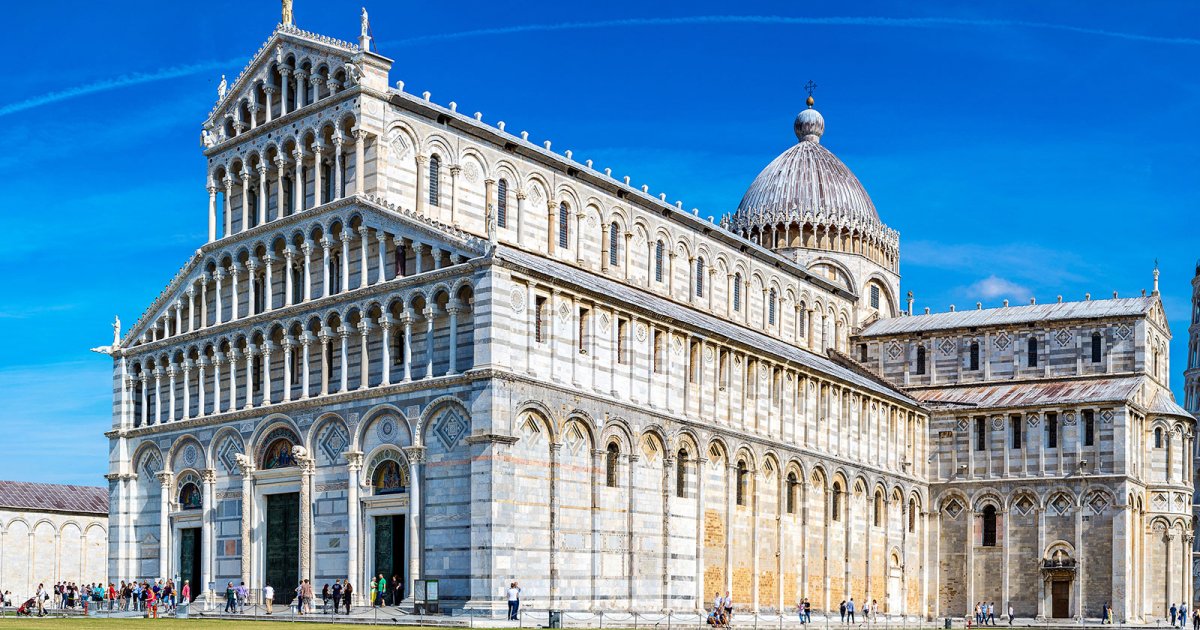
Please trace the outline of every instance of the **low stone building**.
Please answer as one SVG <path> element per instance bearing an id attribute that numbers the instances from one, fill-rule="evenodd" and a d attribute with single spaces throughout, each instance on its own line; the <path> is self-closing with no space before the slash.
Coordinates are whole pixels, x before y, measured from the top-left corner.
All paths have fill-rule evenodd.
<path id="1" fill-rule="evenodd" d="M 34 595 L 39 582 L 49 586 L 61 581 L 79 583 L 108 582 L 108 490 L 98 487 L 0 481 L 0 591 L 11 591 L 14 604 Z"/>

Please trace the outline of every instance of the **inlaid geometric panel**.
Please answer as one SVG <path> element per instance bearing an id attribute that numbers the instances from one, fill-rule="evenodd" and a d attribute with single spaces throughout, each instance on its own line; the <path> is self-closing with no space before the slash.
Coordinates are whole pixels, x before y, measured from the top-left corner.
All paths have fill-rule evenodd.
<path id="1" fill-rule="evenodd" d="M 1002 351 L 1007 349 L 1011 342 L 1009 335 L 1003 331 L 997 334 L 995 341 L 996 348 Z"/>
<path id="2" fill-rule="evenodd" d="M 1101 412 L 1100 416 L 1104 424 L 1111 424 L 1114 419 L 1114 413 L 1110 410 L 1105 410 Z"/>
<path id="3" fill-rule="evenodd" d="M 1117 326 L 1114 333 L 1117 339 L 1123 340 L 1127 339 L 1131 331 L 1131 330 L 1126 324 L 1122 323 Z"/>
<path id="4" fill-rule="evenodd" d="M 332 423 L 322 432 L 319 442 L 320 453 L 322 457 L 322 463 L 329 465 L 337 464 L 341 455 L 349 445 L 350 441 L 347 431 L 339 424 Z"/>
<path id="5" fill-rule="evenodd" d="M 526 296 L 525 292 L 519 288 L 514 288 L 510 294 L 510 302 L 512 310 L 517 313 L 521 312 L 525 309 Z"/>
<path id="6" fill-rule="evenodd" d="M 194 467 L 199 458 L 198 449 L 194 444 L 188 444 L 183 451 L 182 456 L 182 461 L 185 466 L 190 467 Z"/>
<path id="7" fill-rule="evenodd" d="M 237 466 L 236 455 L 242 454 L 242 449 L 239 443 L 235 440 L 231 438 L 226 438 L 218 448 L 217 455 L 217 459 L 226 474 L 239 474 L 241 469 Z"/>
<path id="8" fill-rule="evenodd" d="M 1071 502 L 1064 494 L 1059 494 L 1049 502 L 1049 508 L 1058 514 L 1063 515 L 1067 514 L 1071 507 Z"/>
<path id="9" fill-rule="evenodd" d="M 1058 343 L 1060 347 L 1065 347 L 1072 341 L 1073 337 L 1072 333 L 1065 329 L 1061 329 L 1057 334 L 1055 338 Z"/>
<path id="10" fill-rule="evenodd" d="M 442 414 L 434 429 L 435 433 L 441 441 L 447 450 L 451 450 L 466 433 L 469 427 L 468 423 L 457 409 L 451 409 Z"/>
<path id="11" fill-rule="evenodd" d="M 951 519 L 957 519 L 962 512 L 964 508 L 963 504 L 956 499 L 952 498 L 946 501 L 943 505 L 943 512 Z"/>
<path id="12" fill-rule="evenodd" d="M 954 341 L 950 339 L 945 339 L 942 343 L 940 347 L 944 356 L 950 356 L 954 354 L 956 347 L 956 345 Z"/>
<path id="13" fill-rule="evenodd" d="M 1064 424 L 1068 426 L 1074 426 L 1076 423 L 1076 413 L 1069 411 L 1063 414 Z"/>
<path id="14" fill-rule="evenodd" d="M 1040 419 L 1039 415 L 1036 413 L 1032 413 L 1028 415 L 1027 420 L 1029 426 L 1034 427 L 1038 426 Z"/>
<path id="15" fill-rule="evenodd" d="M 901 345 L 897 341 L 893 340 L 888 346 L 887 351 L 888 356 L 890 360 L 895 360 L 899 359 L 903 351 Z"/>
<path id="16" fill-rule="evenodd" d="M 1027 515 L 1033 511 L 1035 505 L 1032 499 L 1028 495 L 1024 495 L 1016 500 L 1013 507 L 1018 514 Z"/>
<path id="17" fill-rule="evenodd" d="M 1109 500 L 1106 494 L 1099 492 L 1092 492 L 1087 502 L 1088 507 L 1096 514 L 1101 514 L 1109 505 Z"/>

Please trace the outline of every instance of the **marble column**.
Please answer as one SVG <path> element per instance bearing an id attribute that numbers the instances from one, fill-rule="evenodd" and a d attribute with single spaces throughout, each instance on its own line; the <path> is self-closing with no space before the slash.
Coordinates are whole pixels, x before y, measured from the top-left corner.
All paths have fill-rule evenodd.
<path id="1" fill-rule="evenodd" d="M 315 461 L 303 447 L 294 447 L 293 451 L 296 455 L 297 462 L 301 470 L 300 493 L 299 501 L 300 511 L 299 534 L 299 567 L 300 577 L 311 581 L 313 577 L 313 546 L 312 542 L 313 532 L 313 482 L 315 471 Z"/>
<path id="2" fill-rule="evenodd" d="M 360 507 L 359 493 L 360 489 L 360 472 L 362 465 L 363 453 L 358 451 L 347 451 L 343 454 L 347 462 L 348 480 L 347 516 L 348 524 L 348 553 L 347 574 L 350 579 L 357 581 L 359 576 L 360 554 L 358 536 L 361 526 L 359 513 Z M 353 595 L 353 604 L 358 605 L 361 601 L 361 588 L 355 588 Z"/>
<path id="3" fill-rule="evenodd" d="M 259 175 L 259 192 L 257 214 L 257 224 L 261 225 L 267 222 L 267 202 L 269 195 L 269 190 L 267 180 L 267 167 L 265 163 L 260 161 L 256 168 Z"/>
<path id="4" fill-rule="evenodd" d="M 458 342 L 457 334 L 458 332 L 458 314 L 461 308 L 457 300 L 453 300 L 446 309 L 449 315 L 449 365 L 447 375 L 453 375 L 458 373 L 457 366 Z"/>
<path id="5" fill-rule="evenodd" d="M 255 584 L 251 575 L 253 548 L 252 542 L 253 502 L 253 481 L 255 470 L 254 461 L 247 455 L 238 453 L 235 457 L 242 477 L 241 516 L 240 523 L 241 545 L 240 561 L 241 567 L 241 580 L 249 587 Z M 251 594 L 257 593 L 256 589 L 251 588 Z"/>
<path id="6" fill-rule="evenodd" d="M 348 339 L 350 335 L 350 329 L 344 325 L 338 328 L 338 333 L 340 340 L 340 374 L 339 393 L 348 391 Z"/>
<path id="7" fill-rule="evenodd" d="M 370 380 L 370 366 L 369 343 L 371 331 L 373 327 L 372 321 L 368 318 L 364 317 L 360 322 L 358 326 L 361 341 L 360 360 L 360 381 L 359 390 L 369 388 Z"/>
<path id="8" fill-rule="evenodd" d="M 202 509 L 201 550 L 201 567 L 202 585 L 192 585 L 192 593 L 202 593 L 206 602 L 210 605 L 215 602 L 214 592 L 209 587 L 215 575 L 213 557 L 213 546 L 215 521 L 214 517 L 216 509 L 214 488 L 216 472 L 214 469 L 205 469 L 201 471 L 203 500 Z"/>
<path id="9" fill-rule="evenodd" d="M 263 289 L 264 312 L 269 312 L 274 309 L 273 300 L 273 281 L 272 274 L 274 258 L 271 253 L 265 253 L 262 258 L 265 274 Z"/>
<path id="10" fill-rule="evenodd" d="M 409 490 L 410 498 L 410 505 L 408 522 L 410 551 L 409 556 L 409 582 L 406 586 L 405 592 L 409 594 L 414 593 L 415 581 L 421 578 L 421 562 L 423 554 L 423 509 L 421 492 L 423 484 L 422 470 L 425 459 L 425 446 L 410 446 L 403 449 L 409 464 L 410 486 Z"/>
<path id="11" fill-rule="evenodd" d="M 171 577 L 170 554 L 170 520 L 169 513 L 171 486 L 173 475 L 171 471 L 165 470 L 157 473 L 157 478 L 161 485 L 159 536 L 159 573 L 157 577 Z"/>

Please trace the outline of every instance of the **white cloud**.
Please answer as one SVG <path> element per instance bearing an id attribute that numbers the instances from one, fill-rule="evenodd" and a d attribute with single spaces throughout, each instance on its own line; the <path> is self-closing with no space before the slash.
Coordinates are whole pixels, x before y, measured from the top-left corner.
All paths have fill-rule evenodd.
<path id="1" fill-rule="evenodd" d="M 968 291 L 987 299 L 1005 298 L 1016 301 L 1025 301 L 1032 297 L 1032 291 L 1028 288 L 1019 284 L 993 274 L 971 285 Z"/>

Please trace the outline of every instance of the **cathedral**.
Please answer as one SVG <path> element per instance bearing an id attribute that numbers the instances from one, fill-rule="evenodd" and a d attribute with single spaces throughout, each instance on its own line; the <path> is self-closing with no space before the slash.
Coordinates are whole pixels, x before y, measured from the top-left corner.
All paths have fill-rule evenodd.
<path id="1" fill-rule="evenodd" d="M 803 597 L 827 612 L 852 597 L 891 618 L 961 616 L 982 599 L 1027 618 L 1094 618 L 1109 603 L 1117 620 L 1150 621 L 1191 596 L 1193 418 L 1173 400 L 1168 384 L 1170 335 L 1157 289 L 1148 295 L 915 314 L 900 296 L 900 243 L 853 172 L 826 147 L 825 121 L 810 98 L 791 126 L 797 140 L 753 180 L 737 209 L 709 218 L 507 128 L 389 81 L 392 61 L 373 51 L 365 11 L 357 43 L 299 30 L 288 14 L 233 82 L 224 82 L 203 126 L 208 236 L 128 332 L 113 339 L 109 576 L 113 580 L 180 576 L 201 599 L 230 582 L 274 586 L 277 602 L 288 600 L 298 580 L 350 579 L 362 599 L 370 575 L 396 576 L 408 603 L 435 582 L 442 608 L 455 614 L 502 615 L 507 584 L 519 579 L 526 608 L 691 613 L 728 589 L 739 611 L 788 611 Z"/>

